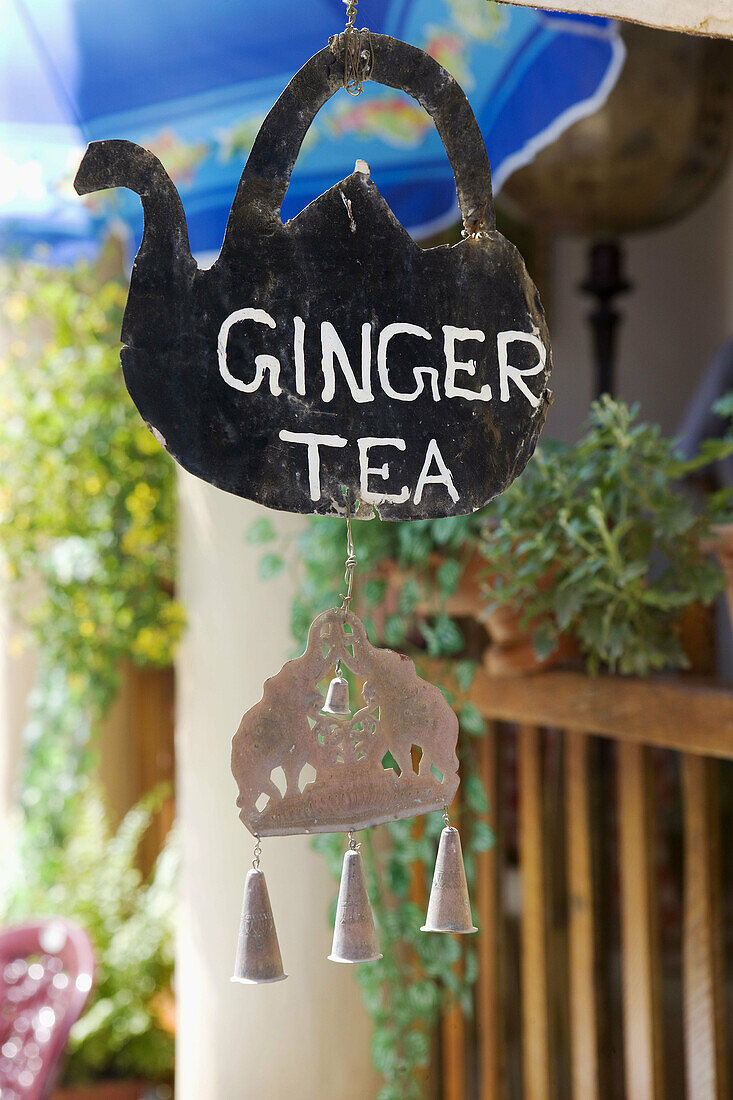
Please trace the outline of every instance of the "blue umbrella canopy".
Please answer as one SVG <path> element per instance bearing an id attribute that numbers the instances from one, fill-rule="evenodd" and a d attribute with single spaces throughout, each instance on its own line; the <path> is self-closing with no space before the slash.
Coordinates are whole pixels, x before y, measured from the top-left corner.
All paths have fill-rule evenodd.
<path id="1" fill-rule="evenodd" d="M 59 261 L 94 249 L 106 226 L 120 221 L 137 240 L 142 227 L 138 198 L 122 190 L 78 199 L 70 185 L 84 147 L 89 140 L 121 136 L 148 147 L 158 155 L 180 191 L 188 219 L 192 250 L 198 254 L 218 250 L 240 172 L 263 117 L 296 70 L 344 26 L 343 0 L 280 0 L 276 4 L 253 0 L 27 0 L 11 0 L 4 10 L 0 48 L 0 248 L 6 252 L 45 243 Z M 612 88 L 625 58 L 614 21 L 510 7 L 481 0 L 364 0 L 358 19 L 371 29 L 405 39 L 429 52 L 457 78 L 467 92 L 485 137 L 497 191 L 507 176 L 580 116 L 595 110 Z M 322 109 L 306 137 L 283 208 L 283 218 L 291 217 L 364 158 L 370 163 L 373 178 L 400 221 L 417 237 L 457 220 L 456 190 L 445 152 L 429 116 L 405 94 L 369 82 L 358 99 L 339 93 Z"/>

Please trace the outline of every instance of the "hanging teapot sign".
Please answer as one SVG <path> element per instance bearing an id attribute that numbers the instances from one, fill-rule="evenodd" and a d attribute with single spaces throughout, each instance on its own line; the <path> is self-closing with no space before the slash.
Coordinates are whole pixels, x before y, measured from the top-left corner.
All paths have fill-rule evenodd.
<path id="1" fill-rule="evenodd" d="M 74 181 L 80 195 L 121 185 L 139 193 L 145 214 L 144 235 L 133 269 L 122 331 L 122 363 L 128 391 L 153 434 L 183 467 L 215 486 L 273 508 L 300 513 L 344 515 L 345 501 L 352 514 L 403 520 L 468 514 L 502 492 L 522 470 L 532 453 L 546 416 L 551 356 L 543 309 L 517 249 L 496 230 L 488 157 L 478 125 L 461 87 L 433 58 L 404 42 L 373 34 L 364 76 L 411 94 L 432 116 L 453 167 L 466 234 L 460 244 L 423 249 L 412 240 L 381 196 L 364 162 L 285 225 L 279 213 L 298 152 L 317 111 L 344 83 L 344 35 L 337 36 L 296 74 L 264 121 L 242 174 L 218 259 L 210 269 L 200 270 L 190 253 L 185 216 L 177 190 L 154 154 L 126 140 L 92 142 Z"/>

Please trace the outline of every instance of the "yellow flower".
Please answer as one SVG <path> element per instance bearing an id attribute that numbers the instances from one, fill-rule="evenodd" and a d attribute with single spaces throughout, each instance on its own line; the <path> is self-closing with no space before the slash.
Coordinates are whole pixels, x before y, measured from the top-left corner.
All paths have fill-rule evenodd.
<path id="1" fill-rule="evenodd" d="M 19 293 L 15 293 L 8 296 L 5 301 L 5 309 L 7 317 L 11 322 L 17 323 L 23 321 L 28 313 L 28 298 L 23 294 Z"/>
<path id="2" fill-rule="evenodd" d="M 91 636 L 95 631 L 94 623 L 91 620 L 87 619 L 80 622 L 79 631 L 85 638 Z"/>
<path id="3" fill-rule="evenodd" d="M 148 516 L 153 510 L 159 499 L 159 493 L 144 482 L 139 482 L 133 491 L 126 497 L 125 504 L 127 509 L 136 520 L 141 520 Z"/>
<path id="4" fill-rule="evenodd" d="M 87 478 L 85 484 L 85 488 L 90 495 L 95 495 L 99 493 L 102 487 L 102 483 L 99 477 L 94 475 Z"/>

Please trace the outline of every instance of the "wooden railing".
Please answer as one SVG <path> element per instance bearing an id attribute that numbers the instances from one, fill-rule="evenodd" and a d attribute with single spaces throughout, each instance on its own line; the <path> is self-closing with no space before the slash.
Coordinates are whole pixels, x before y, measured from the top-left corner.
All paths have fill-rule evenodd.
<path id="1" fill-rule="evenodd" d="M 469 696 L 490 725 L 487 736 L 472 743 L 489 796 L 497 844 L 480 857 L 474 894 L 480 966 L 473 1021 L 452 1009 L 442 1024 L 442 1100 L 661 1100 L 727 1100 L 726 999 L 721 888 L 731 886 L 731 859 L 724 877 L 720 851 L 719 770 L 733 754 L 733 692 L 686 681 L 595 679 L 573 672 L 549 672 L 530 677 L 498 679 L 479 672 Z M 660 872 L 657 863 L 658 838 L 672 851 L 670 893 L 679 903 L 660 928 Z M 661 768 L 668 781 L 663 803 L 654 795 Z M 508 805 L 507 773 L 516 784 L 516 801 Z"/>

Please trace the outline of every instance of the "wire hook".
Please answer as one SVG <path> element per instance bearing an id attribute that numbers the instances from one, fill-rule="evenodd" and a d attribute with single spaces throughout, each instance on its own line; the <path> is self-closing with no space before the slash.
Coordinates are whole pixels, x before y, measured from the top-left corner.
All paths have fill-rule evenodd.
<path id="1" fill-rule="evenodd" d="M 353 97 L 360 95 L 363 90 L 363 82 L 374 70 L 374 50 L 370 33 L 366 28 L 361 33 L 355 25 L 357 10 L 358 0 L 342 0 L 347 7 L 347 23 L 343 33 L 344 49 L 344 73 L 343 84 L 346 91 Z M 362 35 L 367 48 L 363 48 Z"/>
<path id="2" fill-rule="evenodd" d="M 350 506 L 347 499 L 346 510 L 347 540 L 347 555 L 345 563 L 345 578 L 347 586 L 346 594 L 340 593 L 340 597 L 342 600 L 342 605 L 340 610 L 348 614 L 352 597 L 354 572 L 357 565 L 357 559 L 353 539 L 351 513 Z"/>

